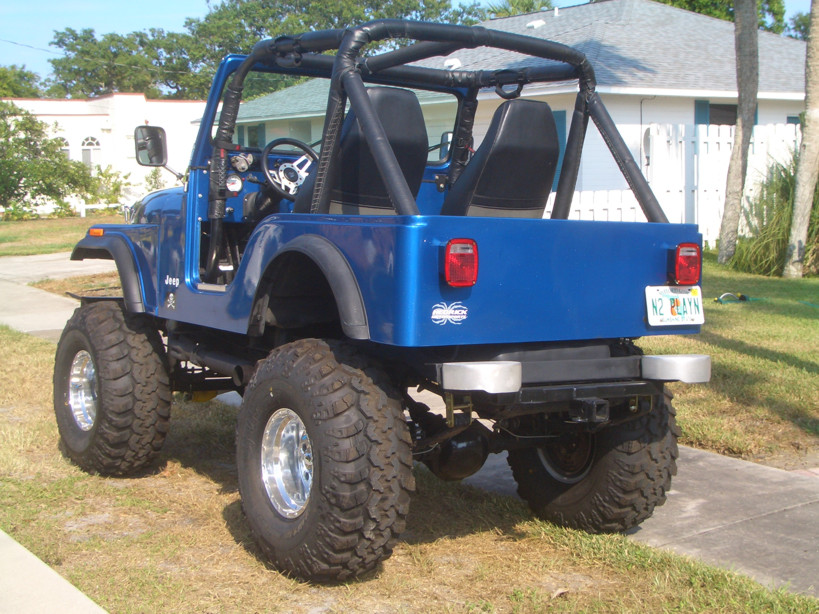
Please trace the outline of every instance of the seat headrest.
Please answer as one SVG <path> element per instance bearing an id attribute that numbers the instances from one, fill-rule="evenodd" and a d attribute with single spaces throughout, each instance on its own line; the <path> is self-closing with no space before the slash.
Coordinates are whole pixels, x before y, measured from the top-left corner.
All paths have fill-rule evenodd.
<path id="1" fill-rule="evenodd" d="M 461 175 L 449 191 L 441 211 L 442 215 L 458 215 L 504 217 L 542 217 L 555 175 L 560 152 L 555 121 L 550 106 L 545 102 L 520 99 L 503 102 L 495 112 L 485 137 Z"/>
<path id="2" fill-rule="evenodd" d="M 342 127 L 337 155 L 329 180 L 331 192 L 331 212 L 357 214 L 367 213 L 386 214 L 395 213 L 387 191 L 354 110 L 350 109 Z M 391 87 L 370 87 L 368 91 L 369 98 L 379 119 L 413 196 L 417 196 L 427 161 L 428 141 L 424 118 L 416 95 L 410 90 Z M 297 196 L 295 210 L 300 212 L 309 211 L 314 179 L 308 178 Z"/>

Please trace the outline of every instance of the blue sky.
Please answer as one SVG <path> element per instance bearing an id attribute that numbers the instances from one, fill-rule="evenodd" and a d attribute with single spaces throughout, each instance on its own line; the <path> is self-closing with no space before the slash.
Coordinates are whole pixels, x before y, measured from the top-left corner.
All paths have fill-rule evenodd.
<path id="1" fill-rule="evenodd" d="M 186 17 L 204 17 L 208 11 L 207 0 L 137 0 L 126 2 L 119 0 L 41 0 L 17 1 L 5 0 L 0 6 L 0 65 L 22 65 L 44 77 L 50 72 L 49 59 L 57 57 L 56 50 L 48 48 L 54 31 L 71 27 L 76 29 L 93 28 L 99 35 L 111 32 L 125 33 L 156 27 L 171 31 L 182 31 Z M 798 12 L 809 12 L 811 0 L 784 0 L 789 15 Z M 554 5 L 561 7 L 582 4 L 584 0 L 555 0 Z"/>

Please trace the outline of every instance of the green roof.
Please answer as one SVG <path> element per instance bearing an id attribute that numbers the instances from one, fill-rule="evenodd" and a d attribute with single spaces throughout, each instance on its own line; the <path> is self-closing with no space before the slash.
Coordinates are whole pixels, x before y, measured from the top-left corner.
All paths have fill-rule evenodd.
<path id="1" fill-rule="evenodd" d="M 329 79 L 315 78 L 290 87 L 260 97 L 241 104 L 237 121 L 244 122 L 263 120 L 323 116 L 326 111 L 329 86 Z M 452 102 L 450 94 L 420 90 L 415 90 L 421 104 L 433 104 L 439 102 Z"/>

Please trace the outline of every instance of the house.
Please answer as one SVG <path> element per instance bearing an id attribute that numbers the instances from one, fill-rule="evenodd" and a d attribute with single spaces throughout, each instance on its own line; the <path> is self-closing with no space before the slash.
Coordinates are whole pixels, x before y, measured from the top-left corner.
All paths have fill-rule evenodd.
<path id="1" fill-rule="evenodd" d="M 118 93 L 91 99 L 4 99 L 32 113 L 40 120 L 53 127 L 53 135 L 63 140 L 65 153 L 73 160 L 79 160 L 92 167 L 96 165 L 107 166 L 124 175 L 128 173 L 131 186 L 127 199 L 137 198 L 146 192 L 144 181 L 150 169 L 137 165 L 134 148 L 134 130 L 137 125 L 148 124 L 163 126 L 168 134 L 169 167 L 183 172 L 190 162 L 190 150 L 199 128 L 199 122 L 205 107 L 205 101 L 148 100 L 143 94 Z M 166 172 L 162 178 L 168 186 L 175 180 Z"/>
<path id="2" fill-rule="evenodd" d="M 659 196 L 671 188 L 662 185 L 666 172 L 651 166 L 652 125 L 690 125 L 696 133 L 721 134 L 725 149 L 730 149 L 730 134 L 736 119 L 737 95 L 733 23 L 646 0 L 606 0 L 578 6 L 486 21 L 484 27 L 561 42 L 585 52 L 595 69 L 598 90 L 637 162 L 641 165 Z M 241 144 L 261 146 L 273 138 L 287 136 L 309 142 L 320 140 L 326 103 L 327 84 L 315 79 L 242 104 L 237 137 Z M 796 124 L 804 107 L 804 68 L 806 43 L 767 32 L 759 32 L 760 69 L 757 124 Z M 589 128 L 577 185 L 578 193 L 622 192 L 628 187 L 596 130 Z M 429 67 L 474 69 L 500 68 L 538 60 L 508 52 L 478 48 L 460 50 L 445 58 L 433 58 L 422 62 Z M 565 141 L 577 91 L 575 83 L 532 84 L 523 89 L 522 96 L 548 101 L 554 112 L 560 140 Z M 456 103 L 440 93 L 420 96 L 432 146 L 451 127 Z M 500 101 L 493 92 L 480 95 L 474 131 L 475 143 L 479 144 Z M 671 206 L 667 213 L 672 221 L 698 222 L 705 218 L 697 202 Z M 639 207 L 633 206 L 631 216 L 640 219 Z"/>

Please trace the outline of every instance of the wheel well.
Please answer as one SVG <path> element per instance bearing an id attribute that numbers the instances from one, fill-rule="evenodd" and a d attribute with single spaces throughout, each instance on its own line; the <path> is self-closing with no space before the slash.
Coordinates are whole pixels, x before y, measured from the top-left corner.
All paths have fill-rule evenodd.
<path id="1" fill-rule="evenodd" d="M 251 333 L 262 334 L 266 324 L 285 329 L 294 329 L 320 325 L 337 324 L 348 337 L 358 339 L 369 339 L 369 334 L 363 302 L 356 280 L 348 263 L 336 247 L 324 239 L 303 236 L 272 261 L 262 277 L 251 317 Z"/>
<path id="2" fill-rule="evenodd" d="M 138 268 L 130 249 L 123 239 L 115 236 L 93 237 L 87 236 L 77 244 L 72 253 L 71 260 L 98 259 L 115 260 L 123 293 L 123 298 L 127 311 L 134 313 L 142 313 L 146 312 Z"/>
<path id="3" fill-rule="evenodd" d="M 301 327 L 312 324 L 325 323 L 339 320 L 338 308 L 329 283 L 318 265 L 305 255 L 297 252 L 288 252 L 277 258 L 263 277 L 262 284 L 266 288 L 268 312 L 265 317 L 267 323 L 288 329 Z"/>

